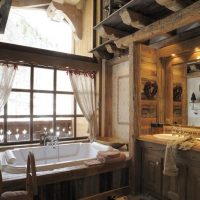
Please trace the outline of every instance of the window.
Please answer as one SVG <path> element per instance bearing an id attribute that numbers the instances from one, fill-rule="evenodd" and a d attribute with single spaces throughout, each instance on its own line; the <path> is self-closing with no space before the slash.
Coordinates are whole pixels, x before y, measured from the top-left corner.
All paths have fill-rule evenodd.
<path id="1" fill-rule="evenodd" d="M 6 27 L 4 34 L 0 34 L 0 41 L 2 42 L 20 45 L 25 46 L 34 47 L 42 49 L 46 49 L 51 50 L 68 53 L 73 53 L 73 42 L 74 42 L 72 29 L 66 20 L 58 21 L 52 20 L 48 17 L 46 9 L 32 8 L 19 8 L 11 7 Z"/>
<path id="2" fill-rule="evenodd" d="M 54 132 L 61 140 L 66 139 L 79 138 L 88 136 L 87 133 L 88 124 L 81 111 L 74 97 L 69 78 L 65 71 L 46 67 L 23 66 L 19 66 L 17 70 L 13 85 L 13 87 L 7 103 L 4 108 L 0 113 L 0 143 L 2 144 L 21 143 L 36 142 L 40 140 L 40 135 L 47 132 L 49 133 Z"/>

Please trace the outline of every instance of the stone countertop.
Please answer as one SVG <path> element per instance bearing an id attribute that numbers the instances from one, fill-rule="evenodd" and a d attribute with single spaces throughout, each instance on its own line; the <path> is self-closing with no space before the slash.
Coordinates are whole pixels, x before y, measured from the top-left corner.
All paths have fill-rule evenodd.
<path id="1" fill-rule="evenodd" d="M 170 140 L 162 139 L 157 138 L 152 135 L 154 134 L 151 134 L 147 135 L 139 135 L 141 136 L 137 137 L 137 140 L 142 141 L 154 143 L 156 144 L 167 145 L 167 143 L 171 142 Z M 195 145 L 191 148 L 191 150 L 200 152 L 200 141 L 197 140 Z"/>

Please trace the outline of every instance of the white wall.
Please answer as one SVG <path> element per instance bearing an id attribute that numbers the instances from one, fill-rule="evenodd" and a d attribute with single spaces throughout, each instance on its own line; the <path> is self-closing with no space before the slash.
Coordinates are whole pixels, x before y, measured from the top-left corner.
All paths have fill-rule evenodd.
<path id="1" fill-rule="evenodd" d="M 129 65 L 128 61 L 122 63 L 114 65 L 112 68 L 113 72 L 112 79 L 112 107 L 112 131 L 113 137 L 116 137 L 126 141 L 130 140 L 129 139 Z"/>

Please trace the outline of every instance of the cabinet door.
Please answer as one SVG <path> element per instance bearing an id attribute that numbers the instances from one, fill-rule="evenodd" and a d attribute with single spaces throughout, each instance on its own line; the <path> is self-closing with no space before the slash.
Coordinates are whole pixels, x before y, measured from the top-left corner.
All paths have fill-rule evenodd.
<path id="1" fill-rule="evenodd" d="M 179 164 L 178 167 L 179 171 L 178 176 L 172 177 L 167 176 L 163 176 L 163 195 L 164 199 L 171 200 L 185 200 L 185 196 L 186 192 L 185 193 L 186 183 L 186 169 L 187 169 L 185 165 Z"/>
<path id="2" fill-rule="evenodd" d="M 152 195 L 157 197 L 161 197 L 162 193 L 162 160 L 160 156 L 156 151 L 147 149 L 143 149 L 142 158 L 142 184 L 141 182 L 142 188 L 142 192 L 144 193 L 148 193 Z"/>
<path id="3" fill-rule="evenodd" d="M 187 188 L 187 200 L 199 200 L 200 198 L 200 167 L 197 167 L 189 166 L 188 171 Z"/>

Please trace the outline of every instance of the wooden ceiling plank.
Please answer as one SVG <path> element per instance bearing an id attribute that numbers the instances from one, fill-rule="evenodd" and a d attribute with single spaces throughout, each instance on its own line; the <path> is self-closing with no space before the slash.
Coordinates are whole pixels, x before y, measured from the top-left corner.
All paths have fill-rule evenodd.
<path id="1" fill-rule="evenodd" d="M 102 25 L 98 27 L 97 30 L 100 36 L 107 39 L 112 40 L 116 40 L 127 35 L 127 33 L 111 27 L 103 25 Z"/>
<path id="2" fill-rule="evenodd" d="M 12 6 L 15 7 L 38 7 L 45 6 L 50 4 L 51 0 L 12 0 Z"/>
<path id="3" fill-rule="evenodd" d="M 135 42 L 139 42 L 145 41 L 154 37 L 160 35 L 164 34 L 176 29 L 187 25 L 196 22 L 200 20 L 200 0 L 191 5 L 177 12 L 170 15 L 147 26 L 132 34 L 119 39 L 115 41 L 114 41 L 118 48 L 124 48 L 128 47 L 130 43 Z"/>
<path id="4" fill-rule="evenodd" d="M 134 11 L 128 9 L 124 9 L 119 12 L 119 14 L 124 24 L 126 24 L 138 29 L 140 29 L 151 23 L 152 21 L 151 19 L 141 14 Z"/>
<path id="5" fill-rule="evenodd" d="M 177 0 L 155 0 L 156 2 L 162 6 L 164 6 L 170 10 L 174 11 L 175 12 L 184 8 L 182 4 Z"/>

